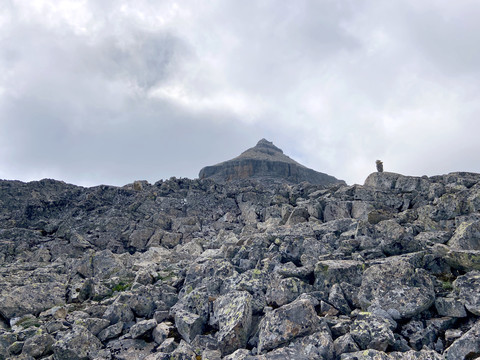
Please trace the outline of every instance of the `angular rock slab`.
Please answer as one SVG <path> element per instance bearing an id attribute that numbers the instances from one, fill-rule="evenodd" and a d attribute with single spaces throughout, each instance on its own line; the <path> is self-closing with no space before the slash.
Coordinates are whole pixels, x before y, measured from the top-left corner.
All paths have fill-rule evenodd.
<path id="1" fill-rule="evenodd" d="M 459 318 L 466 317 L 467 315 L 464 305 L 459 301 L 457 299 L 451 298 L 440 297 L 435 300 L 435 306 L 437 311 L 440 316 L 444 316 L 455 317 Z"/>
<path id="2" fill-rule="evenodd" d="M 463 271 L 480 270 L 480 250 L 461 250 L 449 248 L 448 246 L 440 244 L 436 244 L 433 248 L 434 254 L 439 257 L 443 258 L 452 268 L 463 270 Z"/>
<path id="3" fill-rule="evenodd" d="M 57 340 L 53 345 L 54 359 L 59 360 L 79 360 L 96 358 L 95 357 L 96 352 L 102 347 L 102 343 L 95 336 L 82 326 L 74 326 L 71 332 L 69 332 L 63 337 Z"/>
<path id="4" fill-rule="evenodd" d="M 300 295 L 311 291 L 312 286 L 297 278 L 291 277 L 281 279 L 276 279 L 270 283 L 266 293 L 266 300 L 268 304 L 272 304 L 277 307 L 282 306 L 296 299 Z"/>
<path id="5" fill-rule="evenodd" d="M 460 250 L 480 250 L 480 221 L 475 221 L 471 222 L 464 222 L 459 225 L 456 230 L 454 234 L 447 244 L 453 249 Z"/>
<path id="6" fill-rule="evenodd" d="M 454 288 L 458 293 L 459 298 L 465 305 L 466 309 L 476 315 L 480 315 L 480 271 L 477 270 L 466 273 L 466 274 L 458 277 L 453 283 Z"/>
<path id="7" fill-rule="evenodd" d="M 65 302 L 65 297 L 66 289 L 64 285 L 59 283 L 52 282 L 48 283 L 30 284 L 4 290 L 0 295 L 0 313 L 4 318 L 9 319 L 29 314 L 37 315 L 41 312 L 57 305 L 63 305 Z"/>
<path id="8" fill-rule="evenodd" d="M 202 317 L 184 310 L 178 310 L 175 314 L 175 324 L 179 333 L 186 342 L 191 343 L 196 336 L 202 333 L 205 323 Z"/>
<path id="9" fill-rule="evenodd" d="M 289 304 L 283 306 L 266 314 L 260 323 L 259 328 L 259 352 L 266 350 L 271 350 L 300 336 L 308 335 L 314 333 L 318 328 L 320 321 L 317 315 L 313 304 L 310 299 L 300 298 Z"/>
<path id="10" fill-rule="evenodd" d="M 452 343 L 454 344 L 447 348 L 444 354 L 446 360 L 450 360 L 465 359 L 468 355 L 472 356 L 473 354 L 480 355 L 480 321 L 477 321 L 473 327 L 461 337 Z M 477 357 L 471 357 L 473 359 Z"/>
<path id="11" fill-rule="evenodd" d="M 22 350 L 23 354 L 31 356 L 37 358 L 44 356 L 51 351 L 52 346 L 55 341 L 51 335 L 47 334 L 36 334 L 26 340 L 23 346 Z"/>
<path id="12" fill-rule="evenodd" d="M 331 287 L 335 284 L 339 284 L 345 282 L 353 285 L 354 286 L 359 286 L 362 281 L 362 274 L 364 265 L 362 262 L 351 260 L 325 260 L 317 262 L 314 269 L 315 281 L 314 285 L 317 290 L 322 291 L 328 296 Z"/>
<path id="13" fill-rule="evenodd" d="M 216 336 L 223 354 L 229 354 L 239 348 L 243 348 L 246 346 L 252 323 L 252 295 L 245 291 L 238 291 L 225 294 L 214 301 L 213 306 L 214 322 L 218 324 L 219 330 Z"/>
<path id="14" fill-rule="evenodd" d="M 355 341 L 361 349 L 373 349 L 381 351 L 385 351 L 389 345 L 393 345 L 394 341 L 395 341 L 393 332 L 390 328 L 391 324 L 388 320 L 370 313 L 360 313 L 351 327 L 350 335 Z"/>
<path id="15" fill-rule="evenodd" d="M 393 360 L 390 356 L 385 353 L 381 351 L 370 349 L 367 350 L 350 353 L 340 355 L 340 360 Z"/>
<path id="16" fill-rule="evenodd" d="M 435 300 L 434 285 L 427 272 L 422 269 L 415 269 L 411 264 L 404 260 L 400 259 L 393 259 L 384 263 L 372 266 L 364 272 L 362 283 L 358 296 L 362 309 L 366 310 L 369 306 L 374 305 L 388 311 L 390 309 L 397 310 L 402 318 L 410 318 L 429 308 Z"/>
<path id="17" fill-rule="evenodd" d="M 392 360 L 443 360 L 446 358 L 440 354 L 435 351 L 431 350 L 423 350 L 419 351 L 409 350 L 411 351 L 403 352 L 394 352 L 390 353 L 390 356 Z"/>

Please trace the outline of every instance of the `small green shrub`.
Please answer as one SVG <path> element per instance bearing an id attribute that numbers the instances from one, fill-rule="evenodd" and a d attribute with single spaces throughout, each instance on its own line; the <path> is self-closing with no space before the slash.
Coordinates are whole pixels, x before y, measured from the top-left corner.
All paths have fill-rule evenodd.
<path id="1" fill-rule="evenodd" d="M 112 287 L 112 291 L 115 292 L 120 292 L 125 291 L 131 288 L 131 283 L 121 282 L 119 282 L 119 283 Z"/>
<path id="2" fill-rule="evenodd" d="M 442 289 L 450 291 L 454 289 L 453 288 L 452 282 L 447 280 L 448 281 L 442 281 Z"/>

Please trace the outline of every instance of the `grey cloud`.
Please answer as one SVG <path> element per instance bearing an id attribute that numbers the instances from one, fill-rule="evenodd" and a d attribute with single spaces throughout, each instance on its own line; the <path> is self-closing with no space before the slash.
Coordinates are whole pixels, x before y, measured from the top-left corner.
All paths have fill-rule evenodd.
<path id="1" fill-rule="evenodd" d="M 480 7 L 473 2 L 462 3 L 427 1 L 365 2 L 349 1 L 233 1 L 213 0 L 207 4 L 189 0 L 179 2 L 87 1 L 84 31 L 70 23 L 69 17 L 42 17 L 42 13 L 25 16 L 17 3 L 8 3 L 7 20 L 0 24 L 0 177 L 33 178 L 46 175 L 84 184 L 105 183 L 121 184 L 141 177 L 152 181 L 173 175 L 194 177 L 202 166 L 231 158 L 263 137 L 273 141 L 292 157 L 308 166 L 344 179 L 348 182 L 361 182 L 372 171 L 377 158 L 384 160 L 386 170 L 421 175 L 459 170 L 480 171 L 471 154 L 479 152 L 480 146 L 472 134 L 478 133 L 478 75 L 480 55 L 475 46 L 480 32 L 476 21 Z"/>
<path id="2" fill-rule="evenodd" d="M 480 14 L 480 4 L 476 2 L 459 3 L 435 4 L 417 9 L 410 9 L 407 13 L 411 38 L 412 42 L 417 44 L 419 50 L 425 54 L 430 62 L 449 75 L 458 75 L 479 74 L 480 50 L 477 45 L 480 40 L 480 25 L 478 21 Z"/>

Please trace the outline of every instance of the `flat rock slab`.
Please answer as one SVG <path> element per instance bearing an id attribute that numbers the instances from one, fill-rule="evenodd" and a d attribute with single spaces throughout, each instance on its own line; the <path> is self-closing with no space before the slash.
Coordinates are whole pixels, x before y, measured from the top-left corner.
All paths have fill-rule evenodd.
<path id="1" fill-rule="evenodd" d="M 238 349 L 246 346 L 252 322 L 252 295 L 245 291 L 238 291 L 226 294 L 216 299 L 213 305 L 213 313 L 219 327 L 219 331 L 217 337 L 221 349 L 224 354 L 228 354 Z"/>
<path id="2" fill-rule="evenodd" d="M 458 277 L 453 283 L 454 288 L 458 293 L 459 298 L 464 304 L 467 310 L 476 315 L 480 315 L 480 271 L 475 270 L 467 273 L 467 274 Z"/>
<path id="3" fill-rule="evenodd" d="M 453 249 L 462 250 L 480 250 L 480 221 L 474 221 L 470 222 L 464 222 L 459 225 L 451 239 L 448 241 L 448 245 Z"/>
<path id="4" fill-rule="evenodd" d="M 446 360 L 466 359 L 468 355 L 476 354 L 476 355 L 480 354 L 480 321 L 477 321 L 473 327 L 467 332 L 453 343 L 450 347 L 447 348 L 444 355 Z"/>
<path id="5" fill-rule="evenodd" d="M 0 294 L 0 313 L 4 318 L 9 319 L 29 314 L 37 315 L 41 312 L 55 306 L 62 305 L 65 303 L 65 296 L 66 290 L 64 284 L 53 282 L 48 283 L 42 283 L 32 284 L 6 289 Z"/>
<path id="6" fill-rule="evenodd" d="M 283 306 L 266 314 L 259 326 L 259 349 L 260 351 L 273 349 L 280 345 L 288 342 L 297 337 L 311 334 L 316 331 L 320 323 L 313 304 L 309 299 L 302 298 Z"/>
<path id="7" fill-rule="evenodd" d="M 393 259 L 384 263 L 372 266 L 364 272 L 362 283 L 358 296 L 362 309 L 366 310 L 371 305 L 377 306 L 387 311 L 390 309 L 397 310 L 402 318 L 410 318 L 429 308 L 435 300 L 435 296 L 433 283 L 427 272 L 422 269 L 416 269 L 408 262 L 402 259 Z"/>

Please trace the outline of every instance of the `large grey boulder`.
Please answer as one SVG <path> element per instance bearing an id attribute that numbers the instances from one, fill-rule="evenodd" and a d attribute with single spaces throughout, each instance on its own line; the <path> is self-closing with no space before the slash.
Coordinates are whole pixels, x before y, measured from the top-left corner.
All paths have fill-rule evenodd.
<path id="1" fill-rule="evenodd" d="M 51 282 L 45 282 L 47 283 L 26 284 L 28 285 L 9 288 L 5 288 L 0 294 L 0 313 L 4 318 L 9 319 L 27 314 L 32 314 L 37 315 L 41 312 L 55 306 L 64 304 L 66 291 L 65 285 L 61 283 Z"/>
<path id="2" fill-rule="evenodd" d="M 334 349 L 336 354 L 339 355 L 346 353 L 355 352 L 359 351 L 360 349 L 359 347 L 353 338 L 349 333 L 346 334 L 341 336 L 334 340 Z"/>
<path id="3" fill-rule="evenodd" d="M 148 355 L 152 353 L 154 348 L 154 343 L 149 343 L 142 339 L 132 339 L 126 338 L 112 341 L 107 344 L 107 348 L 114 357 L 112 357 L 116 360 L 141 360 L 145 359 Z"/>
<path id="4" fill-rule="evenodd" d="M 480 221 L 474 221 L 470 222 L 464 222 L 459 225 L 456 230 L 451 239 L 447 243 L 452 249 L 461 250 L 480 250 Z"/>
<path id="5" fill-rule="evenodd" d="M 393 345 L 395 339 L 391 327 L 391 321 L 371 313 L 365 312 L 358 315 L 351 327 L 350 335 L 361 349 L 373 349 L 381 351 L 385 351 L 389 345 Z"/>
<path id="6" fill-rule="evenodd" d="M 314 307 L 315 302 L 311 299 L 305 297 L 297 299 L 293 302 L 267 313 L 259 324 L 259 351 L 269 350 L 273 349 L 282 344 L 287 343 L 296 338 L 314 333 L 318 329 L 320 322 Z"/>
<path id="7" fill-rule="evenodd" d="M 388 172 L 376 172 L 369 175 L 365 181 L 364 184 L 365 187 L 372 187 L 377 190 L 384 191 L 388 191 L 395 190 L 401 192 L 428 191 L 430 184 L 428 180 L 422 177 L 405 176 L 400 174 Z"/>
<path id="8" fill-rule="evenodd" d="M 100 340 L 82 326 L 74 326 L 72 331 L 68 332 L 59 338 L 53 345 L 54 359 L 57 360 L 84 360 L 93 359 L 102 346 Z"/>
<path id="9" fill-rule="evenodd" d="M 340 356 L 340 360 L 392 360 L 391 357 L 384 352 L 372 349 L 367 349 L 367 350 L 349 353 L 343 354 Z"/>
<path id="10" fill-rule="evenodd" d="M 51 335 L 47 334 L 36 334 L 26 340 L 23 346 L 22 352 L 23 354 L 31 356 L 35 358 L 39 358 L 43 356 L 47 355 L 52 352 L 52 346 L 55 342 L 55 339 Z"/>
<path id="11" fill-rule="evenodd" d="M 376 235 L 381 241 L 380 246 L 382 251 L 389 256 L 402 254 L 417 251 L 421 249 L 421 244 L 416 241 L 415 240 L 412 234 L 394 220 L 385 220 L 378 223 L 375 227 L 377 233 Z"/>
<path id="12" fill-rule="evenodd" d="M 307 293 L 311 291 L 313 286 L 295 277 L 289 277 L 281 279 L 275 278 L 269 285 L 266 294 L 266 300 L 268 304 L 277 307 L 282 306 L 294 300 L 303 293 Z"/>
<path id="13" fill-rule="evenodd" d="M 477 321 L 471 329 L 458 339 L 454 341 L 452 345 L 446 349 L 444 354 L 446 360 L 450 360 L 465 359 L 469 358 L 474 359 L 473 355 L 480 356 L 480 321 Z"/>
<path id="14" fill-rule="evenodd" d="M 228 293 L 216 299 L 213 304 L 213 316 L 212 323 L 217 324 L 219 328 L 216 336 L 223 354 L 229 354 L 238 349 L 246 346 L 252 323 L 252 295 L 245 291 L 234 292 Z"/>
<path id="15" fill-rule="evenodd" d="M 144 337 L 151 334 L 152 330 L 158 325 L 154 319 L 149 319 L 151 320 L 143 320 L 138 322 L 130 328 L 130 335 L 131 335 L 133 339 Z"/>
<path id="16" fill-rule="evenodd" d="M 358 296 L 362 309 L 366 310 L 369 306 L 373 305 L 381 308 L 387 311 L 391 309 L 396 310 L 402 318 L 410 318 L 429 308 L 435 300 L 435 296 L 433 283 L 428 273 L 422 269 L 416 269 L 406 260 L 395 258 L 380 264 L 373 265 L 364 272 L 362 283 Z"/>
<path id="17" fill-rule="evenodd" d="M 317 262 L 314 272 L 315 280 L 314 286 L 316 290 L 323 291 L 327 297 L 331 287 L 335 284 L 340 284 L 343 282 L 350 284 L 356 287 L 361 285 L 362 281 L 362 274 L 365 266 L 362 262 L 353 260 L 326 260 Z"/>
<path id="18" fill-rule="evenodd" d="M 424 350 L 416 351 L 412 350 L 405 352 L 394 352 L 390 353 L 391 360 L 445 360 L 445 357 L 433 350 L 428 350 L 422 349 Z"/>
<path id="19" fill-rule="evenodd" d="M 440 316 L 445 316 L 461 318 L 466 317 L 467 315 L 464 304 L 458 300 L 454 298 L 438 297 L 435 301 L 435 306 L 437 311 Z"/>
<path id="20" fill-rule="evenodd" d="M 202 333 L 205 326 L 205 320 L 201 316 L 181 309 L 175 312 L 175 324 L 179 333 L 186 342 L 191 343 L 196 336 Z"/>
<path id="21" fill-rule="evenodd" d="M 441 244 L 437 244 L 433 246 L 433 251 L 436 256 L 445 260 L 449 266 L 455 269 L 459 269 L 463 271 L 480 270 L 480 250 L 461 250 L 449 247 Z"/>
<path id="22" fill-rule="evenodd" d="M 312 359 L 325 360 L 333 360 L 335 355 L 332 338 L 327 330 L 320 330 L 314 334 L 294 340 L 288 346 L 271 351 L 262 356 L 255 357 L 255 359 L 276 360 L 308 360 Z"/>
<path id="23" fill-rule="evenodd" d="M 480 315 L 480 271 L 475 270 L 467 273 L 467 274 L 458 277 L 453 283 L 454 288 L 458 293 L 458 297 L 464 304 L 467 310 L 476 315 Z"/>

